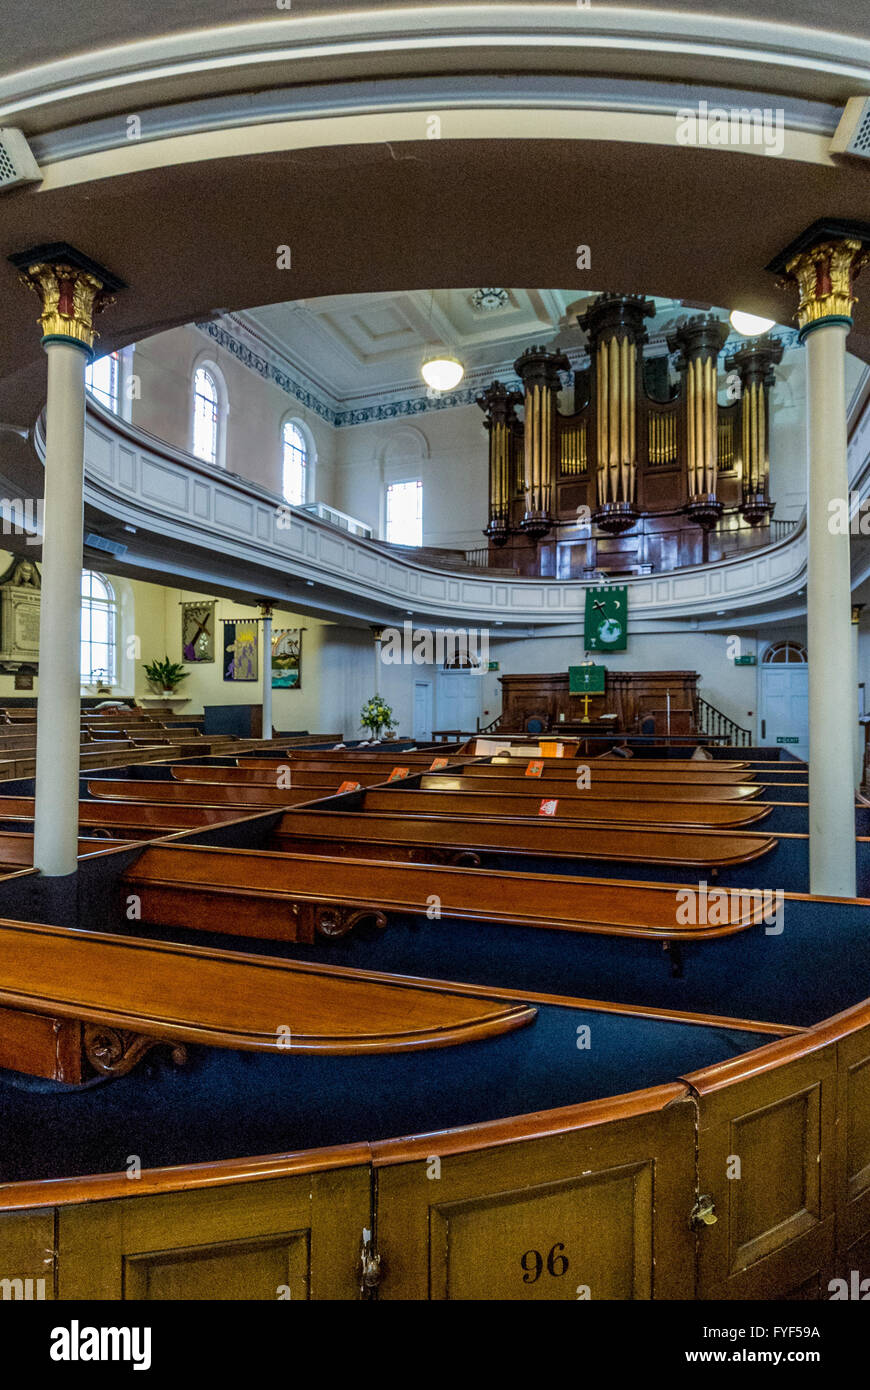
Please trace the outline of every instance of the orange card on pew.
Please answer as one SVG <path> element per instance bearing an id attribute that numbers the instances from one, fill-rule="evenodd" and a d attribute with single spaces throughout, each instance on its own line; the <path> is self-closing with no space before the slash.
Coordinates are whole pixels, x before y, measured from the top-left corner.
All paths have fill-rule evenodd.
<path id="1" fill-rule="evenodd" d="M 544 762 L 541 760 L 533 760 L 528 763 L 525 772 L 525 776 L 536 777 L 541 777 L 544 767 Z"/>
<path id="2" fill-rule="evenodd" d="M 448 758 L 444 757 L 436 757 L 430 765 L 429 771 L 440 770 L 448 765 Z"/>
<path id="3" fill-rule="evenodd" d="M 555 816 L 557 813 L 558 799 L 543 799 L 540 804 L 539 811 L 539 815 L 548 816 Z"/>
<path id="4" fill-rule="evenodd" d="M 410 769 L 407 767 L 397 767 L 399 766 L 393 768 L 387 781 L 391 782 L 402 779 L 408 776 Z"/>
<path id="5" fill-rule="evenodd" d="M 337 794 L 341 794 L 353 791 L 359 790 L 361 786 L 360 782 L 349 781 L 343 781 L 339 786 Z"/>

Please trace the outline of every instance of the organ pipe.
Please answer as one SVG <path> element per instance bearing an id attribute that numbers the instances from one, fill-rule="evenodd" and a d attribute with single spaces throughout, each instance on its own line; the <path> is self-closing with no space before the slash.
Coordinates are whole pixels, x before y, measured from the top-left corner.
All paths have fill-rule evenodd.
<path id="1" fill-rule="evenodd" d="M 510 471 L 512 435 L 516 428 L 515 406 L 523 399 L 521 393 L 509 390 L 502 382 L 494 381 L 477 399 L 477 404 L 485 413 L 485 424 L 489 437 L 489 473 L 490 495 L 489 523 L 484 533 L 498 546 L 505 545 L 509 534 L 509 517 L 512 483 Z"/>
<path id="2" fill-rule="evenodd" d="M 517 360 L 514 367 L 524 386 L 525 513 L 519 527 L 535 541 L 547 534 L 554 522 L 553 508 L 555 493 L 557 450 L 556 396 L 561 386 L 559 373 L 570 370 L 570 360 L 557 350 L 549 351 L 542 347 L 531 347 Z"/>
<path id="3" fill-rule="evenodd" d="M 751 525 L 759 525 L 769 517 L 771 506 L 769 495 L 769 451 L 770 391 L 775 381 L 775 365 L 782 360 L 783 346 L 781 341 L 766 335 L 746 342 L 726 359 L 725 368 L 740 375 L 740 466 L 742 485 L 741 512 Z"/>
<path id="4" fill-rule="evenodd" d="M 685 411 L 687 513 L 707 530 L 715 525 L 722 513 L 722 504 L 717 495 L 718 453 L 718 358 L 728 335 L 728 326 L 713 315 L 699 315 L 683 321 L 667 339 L 669 350 L 678 354 L 676 365 L 682 376 Z"/>
<path id="5" fill-rule="evenodd" d="M 654 303 L 641 297 L 604 294 L 596 298 L 589 310 L 578 318 L 578 325 L 586 331 L 594 379 L 596 445 L 595 449 L 597 506 L 593 518 L 599 526 L 614 533 L 631 528 L 639 514 L 637 503 L 637 378 L 642 366 L 640 347 L 648 340 L 643 321 L 654 313 Z"/>

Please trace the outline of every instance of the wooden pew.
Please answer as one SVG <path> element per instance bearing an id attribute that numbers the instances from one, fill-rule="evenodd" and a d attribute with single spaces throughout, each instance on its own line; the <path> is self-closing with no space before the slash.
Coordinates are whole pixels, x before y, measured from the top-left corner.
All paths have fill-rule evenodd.
<path id="1" fill-rule="evenodd" d="M 632 768 L 645 768 L 649 771 L 672 771 L 677 770 L 689 772 L 745 772 L 749 764 L 744 760 L 714 760 L 694 761 L 690 759 L 663 759 L 640 757 L 628 758 L 585 755 L 581 754 L 559 758 L 523 750 L 512 754 L 498 753 L 492 755 L 490 761 L 496 765 L 511 765 L 531 760 L 542 761 L 548 766 L 558 767 L 583 762 L 599 767 Z"/>
<path id="2" fill-rule="evenodd" d="M 200 784 L 169 781 L 117 780 L 103 779 L 88 781 L 88 794 L 100 800 L 125 801 L 135 803 L 230 806 L 240 809 L 253 808 L 285 807 L 321 799 L 324 794 L 315 789 L 297 788 L 280 789 L 274 786 L 252 786 L 217 783 Z"/>
<path id="3" fill-rule="evenodd" d="M 200 806 L 151 805 L 140 803 L 110 802 L 83 799 L 79 803 L 79 827 L 88 831 L 111 831 L 117 838 L 129 838 L 130 834 L 135 834 L 136 838 L 150 838 L 180 830 L 193 829 L 237 820 L 237 813 L 231 808 Z M 34 797 L 6 797 L 0 796 L 0 824 L 7 822 L 32 822 L 34 817 Z"/>
<path id="4" fill-rule="evenodd" d="M 376 769 L 355 770 L 351 775 L 346 768 L 327 769 L 314 771 L 298 769 L 296 765 L 282 764 L 262 769 L 249 767 L 234 767 L 178 764 L 172 767 L 172 778 L 183 783 L 216 783 L 258 786 L 304 787 L 312 789 L 312 796 L 337 790 L 344 781 L 356 782 L 361 786 L 379 785 L 387 782 L 393 769 L 387 766 Z M 417 770 L 408 768 L 407 775 L 414 775 Z"/>
<path id="5" fill-rule="evenodd" d="M 351 748 L 339 750 L 313 749 L 287 750 L 285 756 L 272 758 L 263 756 L 253 758 L 240 755 L 236 761 L 239 767 L 250 767 L 296 765 L 304 766 L 312 770 L 319 768 L 353 764 L 375 768 L 383 766 L 406 765 L 418 770 L 429 770 L 434 762 L 451 765 L 462 765 L 476 762 L 474 758 L 431 749 L 425 751 L 409 750 L 391 750 L 386 753 Z"/>
<path id="6" fill-rule="evenodd" d="M 672 885 L 645 885 L 637 883 L 391 862 L 369 862 L 336 857 L 311 860 L 307 855 L 173 845 L 148 847 L 123 874 L 121 888 L 125 902 L 132 892 L 139 898 L 142 922 L 260 938 L 306 942 L 343 936 L 365 919 L 386 927 L 388 913 L 423 914 L 435 894 L 442 917 L 670 941 L 734 934 L 762 919 L 760 903 L 745 903 L 726 926 L 693 926 L 677 922 L 677 889 Z"/>
<path id="7" fill-rule="evenodd" d="M 761 781 L 751 769 L 744 775 L 737 771 L 707 776 L 701 774 L 683 775 L 680 771 L 643 773 L 640 769 L 623 767 L 612 768 L 592 763 L 585 764 L 570 761 L 557 765 L 558 759 L 544 764 L 543 777 L 576 782 L 579 766 L 588 766 L 593 783 L 610 783 L 684 785 L 743 785 Z M 235 761 L 240 768 L 258 770 L 288 767 L 302 771 L 312 771 L 333 768 L 361 771 L 372 766 L 372 761 L 334 755 L 332 759 L 315 760 L 307 758 L 276 760 L 238 757 Z M 450 759 L 445 771 L 462 770 L 465 774 L 511 780 L 525 775 L 525 765 L 489 763 L 470 759 Z M 378 767 L 408 766 L 413 773 L 436 771 L 430 761 L 418 760 L 409 755 L 391 760 L 377 760 L 374 765 Z"/>
<path id="8" fill-rule="evenodd" d="M 294 810 L 282 817 L 272 835 L 274 847 L 288 852 L 410 862 L 477 866 L 489 856 L 517 855 L 570 860 L 612 861 L 639 865 L 638 875 L 642 877 L 644 865 L 672 866 L 678 871 L 713 872 L 752 861 L 774 849 L 776 840 L 759 833 L 620 827 L 562 821 L 548 817 L 516 819 L 505 817 L 444 816 L 336 811 L 308 808 Z"/>
<path id="9" fill-rule="evenodd" d="M 679 826 L 689 828 L 735 827 L 761 821 L 772 809 L 766 802 L 714 803 L 613 801 L 603 800 L 583 802 L 584 792 L 571 797 L 558 797 L 554 816 L 577 824 L 603 822 L 650 826 Z M 89 781 L 88 792 L 98 799 L 159 803 L 271 808 L 314 803 L 330 796 L 324 789 L 301 786 L 282 788 L 269 784 L 241 784 L 132 780 L 126 781 Z M 396 783 L 391 789 L 365 791 L 367 810 L 403 810 L 442 815 L 457 814 L 535 816 L 543 798 L 531 796 L 504 796 L 464 792 L 416 791 L 400 792 Z"/>
<path id="10" fill-rule="evenodd" d="M 455 775 L 445 772 L 424 775 L 420 781 L 420 790 L 467 791 L 499 795 L 538 795 L 542 797 L 577 797 L 590 800 L 615 800 L 709 802 L 736 802 L 758 798 L 763 790 L 761 783 L 728 783 L 721 786 L 705 783 L 682 782 L 669 784 L 638 782 L 605 781 L 599 784 L 593 773 L 587 787 L 577 788 L 576 779 L 541 777 L 490 778 L 477 776 L 472 768 Z M 306 779 L 312 774 L 299 774 Z"/>
<path id="11" fill-rule="evenodd" d="M 76 1084 L 85 1079 L 88 1069 L 107 1075 L 123 1075 L 152 1047 L 163 1041 L 175 1045 L 177 1062 L 185 1059 L 179 1044 L 192 1043 L 247 1051 L 282 1051 L 292 1065 L 293 1054 L 371 1054 L 436 1048 L 495 1036 L 532 1022 L 537 1011 L 531 1006 L 384 975 L 78 930 L 0 921 L 0 1066 Z"/>
<path id="12" fill-rule="evenodd" d="M 541 798 L 574 796 L 590 802 L 606 801 L 657 802 L 667 806 L 675 802 L 714 803 L 746 801 L 759 797 L 763 789 L 761 784 L 728 783 L 722 786 L 675 783 L 667 785 L 608 781 L 599 786 L 594 782 L 588 789 L 580 791 L 571 779 L 527 778 L 502 779 L 478 778 L 470 768 L 459 776 L 449 775 L 447 771 L 423 775 L 420 789 L 438 791 L 475 791 L 486 793 L 538 794 Z M 375 772 L 357 769 L 350 775 L 346 767 L 327 772 L 300 770 L 294 765 L 280 765 L 266 769 L 179 765 L 172 768 L 173 779 L 186 783 L 214 783 L 309 788 L 312 794 L 334 792 L 347 780 L 366 787 L 387 783 L 394 769 L 380 769 Z M 414 769 L 407 769 L 407 775 L 414 775 Z"/>
<path id="13" fill-rule="evenodd" d="M 0 835 L 0 873 L 33 866 L 33 834 L 16 831 L 2 831 Z M 129 840 L 86 837 L 80 837 L 78 844 L 78 854 L 79 858 L 101 853 L 125 845 L 129 846 Z"/>
<path id="14" fill-rule="evenodd" d="M 419 814 L 527 817 L 548 817 L 580 823 L 618 823 L 634 826 L 677 826 L 689 828 L 733 828 L 761 821 L 771 812 L 771 804 L 755 802 L 738 803 L 623 800 L 593 799 L 587 791 L 550 797 L 545 794 L 512 794 L 440 791 L 436 790 L 401 790 L 401 782 L 388 789 L 367 789 L 363 808 L 374 811 L 415 812 Z M 554 809 L 544 812 L 541 803 L 552 805 Z"/>

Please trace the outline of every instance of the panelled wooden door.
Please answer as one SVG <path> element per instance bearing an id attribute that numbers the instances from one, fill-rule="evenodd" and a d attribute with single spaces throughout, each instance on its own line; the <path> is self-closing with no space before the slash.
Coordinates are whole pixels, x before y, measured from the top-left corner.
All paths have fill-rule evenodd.
<path id="1" fill-rule="evenodd" d="M 90 1203 L 59 1209 L 58 1297 L 115 1300 L 347 1300 L 359 1297 L 359 1263 L 364 1229 L 371 1226 L 370 1169 L 360 1166 L 192 1191 Z"/>
<path id="2" fill-rule="evenodd" d="M 784 1046 L 796 1053 L 793 1060 L 759 1070 L 742 1058 L 687 1078 L 699 1091 L 698 1163 L 699 1191 L 713 1199 L 716 1223 L 698 1227 L 698 1299 L 763 1299 L 816 1289 L 830 1277 L 835 1244 L 837 1044 L 808 1048 L 803 1039 Z"/>
<path id="3" fill-rule="evenodd" d="M 838 1276 L 849 1279 L 853 1270 L 858 1272 L 859 1280 L 870 1277 L 870 1024 L 847 1034 L 838 1041 L 838 1146 L 837 1165 Z"/>
<path id="4" fill-rule="evenodd" d="M 669 1094 L 643 1113 L 542 1138 L 439 1157 L 436 1137 L 431 1153 L 411 1162 L 389 1163 L 389 1146 L 375 1146 L 377 1179 L 377 1243 L 383 1266 L 379 1298 L 425 1300 L 541 1300 L 690 1298 L 694 1297 L 694 1238 L 690 1225 L 694 1186 L 693 1146 L 694 1108 L 679 1087 L 655 1088 Z"/>
<path id="5" fill-rule="evenodd" d="M 25 1301 L 49 1301 L 55 1298 L 55 1211 L 51 1207 L 23 1211 L 0 1212 L 0 1301 L 12 1300 Z"/>

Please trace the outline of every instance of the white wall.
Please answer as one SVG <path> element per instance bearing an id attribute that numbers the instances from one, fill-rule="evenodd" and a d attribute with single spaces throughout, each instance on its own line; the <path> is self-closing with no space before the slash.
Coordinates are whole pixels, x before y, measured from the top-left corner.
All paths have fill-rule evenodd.
<path id="1" fill-rule="evenodd" d="M 136 345 L 130 368 L 139 394 L 131 402 L 131 422 L 180 449 L 190 450 L 192 385 L 195 368 L 204 359 L 215 363 L 225 383 L 228 406 L 225 468 L 278 493 L 282 492 L 281 428 L 288 415 L 305 425 L 316 450 L 313 496 L 308 499 L 332 503 L 336 430 L 317 414 L 244 365 L 199 330 L 189 327 L 161 333 Z"/>
<path id="2" fill-rule="evenodd" d="M 371 525 L 377 536 L 384 537 L 383 495 L 386 484 L 420 476 L 423 483 L 423 545 L 468 548 L 483 546 L 488 512 L 488 444 L 481 410 L 475 405 L 427 412 L 414 418 L 352 426 L 339 430 L 335 488 L 336 506 Z"/>

